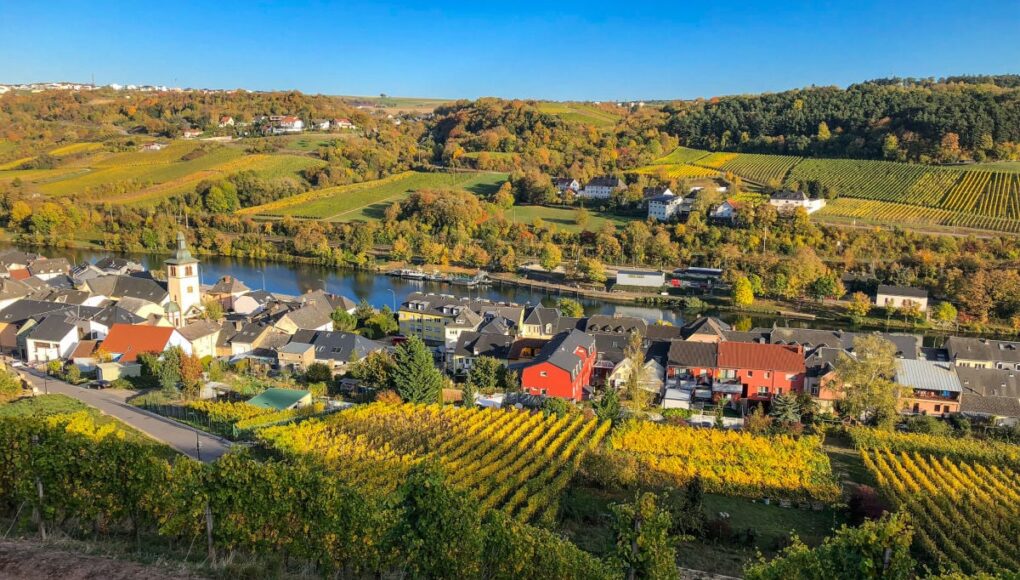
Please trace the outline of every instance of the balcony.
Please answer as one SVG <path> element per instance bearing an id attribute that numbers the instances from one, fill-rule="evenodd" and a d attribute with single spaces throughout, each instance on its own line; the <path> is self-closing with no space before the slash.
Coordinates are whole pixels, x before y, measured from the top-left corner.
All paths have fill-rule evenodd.
<path id="1" fill-rule="evenodd" d="M 911 390 L 903 397 L 909 399 L 937 401 L 958 402 L 960 393 L 946 391 L 942 392 L 915 390 Z"/>

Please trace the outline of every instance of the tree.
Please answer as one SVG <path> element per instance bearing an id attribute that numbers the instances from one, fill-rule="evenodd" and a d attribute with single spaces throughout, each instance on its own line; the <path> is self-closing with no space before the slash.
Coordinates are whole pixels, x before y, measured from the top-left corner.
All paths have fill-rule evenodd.
<path id="1" fill-rule="evenodd" d="M 754 295 L 751 283 L 746 276 L 740 275 L 733 284 L 732 295 L 735 306 L 742 307 L 747 307 L 754 303 Z"/>
<path id="2" fill-rule="evenodd" d="M 899 141 L 895 134 L 889 133 L 884 139 L 882 149 L 884 158 L 888 160 L 898 160 L 901 152 L 899 146 Z"/>
<path id="3" fill-rule="evenodd" d="M 180 361 L 180 366 L 179 371 L 182 394 L 188 399 L 192 399 L 196 398 L 200 395 L 204 369 L 200 359 L 193 354 L 182 354 Z"/>
<path id="4" fill-rule="evenodd" d="M 607 280 L 605 268 L 601 262 L 593 258 L 581 258 L 578 262 L 578 272 L 584 280 L 596 284 L 604 284 Z"/>
<path id="5" fill-rule="evenodd" d="M 396 512 L 397 519 L 386 540 L 402 554 L 401 563 L 411 578 L 473 578 L 478 574 L 484 542 L 480 512 L 477 505 L 461 492 L 456 491 L 447 485 L 440 468 L 429 463 L 420 463 L 412 467 L 400 489 Z"/>
<path id="6" fill-rule="evenodd" d="M 585 230 L 590 222 L 591 216 L 591 212 L 587 209 L 583 207 L 579 207 L 575 212 L 575 222 L 579 229 Z"/>
<path id="7" fill-rule="evenodd" d="M 770 411 L 770 415 L 782 423 L 801 423 L 801 410 L 799 402 L 794 394 L 780 394 L 775 397 L 772 402 L 772 407 Z"/>
<path id="8" fill-rule="evenodd" d="M 561 315 L 565 317 L 579 318 L 584 316 L 583 306 L 578 301 L 567 298 L 559 298 L 556 305 L 559 310 Z"/>
<path id="9" fill-rule="evenodd" d="M 650 404 L 651 394 L 642 387 L 645 371 L 645 358 L 644 337 L 638 332 L 632 332 L 628 337 L 628 343 L 624 350 L 624 354 L 628 365 L 628 373 L 625 380 L 624 389 L 631 406 L 637 410 L 642 410 Z"/>
<path id="10" fill-rule="evenodd" d="M 612 558 L 625 573 L 628 580 L 639 578 L 660 579 L 669 579 L 680 578 L 676 563 L 675 542 L 668 534 L 673 525 L 669 513 L 658 506 L 656 496 L 650 492 L 637 494 L 633 503 L 617 504 L 611 505 L 612 517 L 612 526 L 616 540 L 616 546 Z"/>
<path id="11" fill-rule="evenodd" d="M 810 289 L 810 293 L 815 299 L 820 301 L 827 298 L 836 299 L 842 296 L 845 292 L 845 288 L 841 280 L 834 274 L 830 273 L 819 277 L 812 282 Z"/>
<path id="12" fill-rule="evenodd" d="M 958 133 L 948 132 L 941 138 L 938 152 L 940 160 L 944 162 L 954 162 L 959 160 L 961 156 L 961 150 Z"/>
<path id="13" fill-rule="evenodd" d="M 771 431 L 773 424 L 773 417 L 764 414 L 763 406 L 760 404 L 755 406 L 753 410 L 744 418 L 744 429 L 748 432 L 754 434 L 764 434 Z M 716 407 L 721 409 L 721 406 Z"/>
<path id="14" fill-rule="evenodd" d="M 851 299 L 847 305 L 847 310 L 852 319 L 858 320 L 867 316 L 870 311 L 872 306 L 870 297 L 866 294 L 862 292 L 855 292 L 851 297 Z"/>
<path id="15" fill-rule="evenodd" d="M 183 355 L 183 350 L 179 347 L 172 347 L 164 352 L 158 366 L 157 373 L 160 386 L 166 390 L 173 390 L 177 388 L 181 381 L 181 359 Z"/>
<path id="16" fill-rule="evenodd" d="M 847 416 L 854 420 L 875 422 L 876 424 L 888 426 L 895 419 L 898 409 L 899 387 L 893 380 L 895 373 L 895 359 L 896 347 L 890 342 L 880 336 L 857 336 L 853 343 L 853 355 L 841 353 L 835 365 L 836 380 L 836 389 L 840 395 L 839 408 Z"/>
<path id="17" fill-rule="evenodd" d="M 333 330 L 337 331 L 352 332 L 357 328 L 358 320 L 354 315 L 339 307 L 331 312 L 331 315 Z"/>
<path id="18" fill-rule="evenodd" d="M 547 241 L 543 246 L 541 251 L 540 262 L 541 266 L 547 270 L 551 271 L 559 265 L 562 259 L 562 253 L 559 247 L 553 243 Z"/>
<path id="19" fill-rule="evenodd" d="M 474 384 L 470 380 L 463 383 L 461 390 L 462 395 L 463 407 L 468 408 L 475 408 L 475 399 L 477 394 L 477 390 Z"/>
<path id="20" fill-rule="evenodd" d="M 225 314 L 222 305 L 218 300 L 211 298 L 207 298 L 203 303 L 203 317 L 208 320 L 215 321 L 221 320 Z"/>
<path id="21" fill-rule="evenodd" d="M 819 122 L 817 133 L 817 141 L 822 142 L 828 141 L 831 137 L 831 133 L 826 121 Z"/>
<path id="22" fill-rule="evenodd" d="M 502 364 L 497 360 L 491 357 L 485 356 L 480 356 L 475 361 L 469 373 L 467 382 L 472 384 L 475 389 L 481 391 L 493 391 L 499 388 L 500 375 L 504 368 Z"/>
<path id="23" fill-rule="evenodd" d="M 381 388 L 391 384 L 391 374 L 395 364 L 393 357 L 388 351 L 378 350 L 370 353 L 360 360 L 351 365 L 347 374 L 353 378 L 358 380 L 368 387 Z"/>
<path id="24" fill-rule="evenodd" d="M 619 395 L 616 389 L 609 387 L 600 399 L 593 404 L 593 410 L 600 421 L 609 421 L 615 424 L 618 420 L 620 416 L 621 408 Z"/>
<path id="25" fill-rule="evenodd" d="M 305 372 L 304 380 L 308 383 L 327 383 L 333 380 L 333 376 L 332 371 L 329 366 L 323 363 L 315 362 L 308 366 Z"/>
<path id="26" fill-rule="evenodd" d="M 356 307 L 354 315 L 360 321 L 364 321 L 376 313 L 375 309 L 363 298 Z"/>
<path id="27" fill-rule="evenodd" d="M 910 553 L 913 535 L 908 514 L 899 513 L 888 515 L 877 521 L 866 521 L 859 527 L 842 526 L 834 535 L 826 538 L 821 546 L 811 549 L 794 536 L 792 544 L 771 561 L 761 560 L 745 568 L 744 577 L 748 580 L 825 580 L 833 578 L 852 580 L 870 580 L 878 578 L 889 580 L 906 580 L 914 577 L 916 564 Z"/>
<path id="28" fill-rule="evenodd" d="M 697 538 L 703 536 L 707 519 L 704 504 L 704 487 L 701 477 L 695 476 L 687 485 L 683 492 L 667 491 L 663 496 L 663 503 L 666 510 L 670 513 L 672 525 L 670 532 L 681 538 Z"/>
<path id="29" fill-rule="evenodd" d="M 956 322 L 958 314 L 958 312 L 955 306 L 949 302 L 941 302 L 934 308 L 933 317 L 936 322 L 946 325 L 950 325 Z"/>
<path id="30" fill-rule="evenodd" d="M 403 262 L 407 262 L 411 260 L 413 253 L 410 243 L 403 236 L 395 240 L 391 249 L 390 255 L 392 260 Z"/>
<path id="31" fill-rule="evenodd" d="M 389 335 L 399 332 L 399 324 L 388 306 L 384 306 L 379 312 L 372 315 L 367 318 L 364 323 L 364 334 L 369 338 L 377 340 Z"/>
<path id="32" fill-rule="evenodd" d="M 395 357 L 395 365 L 390 374 L 393 386 L 405 402 L 420 403 L 439 403 L 441 391 L 444 382 L 442 373 L 435 366 L 432 354 L 418 336 L 412 336 L 397 349 Z"/>

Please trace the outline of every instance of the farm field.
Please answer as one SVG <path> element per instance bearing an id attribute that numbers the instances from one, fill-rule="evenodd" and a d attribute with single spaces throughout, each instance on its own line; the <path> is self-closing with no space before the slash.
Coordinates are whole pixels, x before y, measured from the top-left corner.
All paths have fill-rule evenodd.
<path id="1" fill-rule="evenodd" d="M 504 212 L 504 217 L 512 221 L 531 224 L 538 218 L 549 224 L 555 225 L 561 230 L 575 232 L 582 230 L 576 221 L 576 209 L 566 208 L 528 205 L 529 206 L 516 206 L 512 209 Z M 627 224 L 632 218 L 611 215 L 592 211 L 590 215 L 589 224 L 584 228 L 589 231 L 596 231 L 601 229 L 607 222 L 619 228 Z"/>
<path id="2" fill-rule="evenodd" d="M 572 102 L 539 102 L 537 106 L 540 112 L 559 117 L 566 121 L 587 124 L 599 127 L 606 127 L 614 125 L 620 120 L 621 116 L 594 105 Z"/>
<path id="3" fill-rule="evenodd" d="M 240 148 L 189 141 L 174 141 L 161 151 L 132 151 L 116 153 L 97 151 L 97 144 L 85 143 L 64 147 L 63 155 L 94 152 L 94 154 L 72 160 L 53 169 L 37 169 L 0 171 L 0 183 L 7 183 L 19 178 L 27 191 L 54 197 L 80 194 L 84 199 L 95 198 L 114 203 L 135 204 L 150 204 L 168 196 L 180 194 L 192 190 L 200 180 L 222 177 L 243 170 L 250 170 L 265 178 L 293 177 L 298 178 L 304 169 L 324 165 L 323 161 L 305 155 L 263 154 L 246 155 Z M 205 153 L 196 150 L 204 147 L 208 149 Z"/>
<path id="4" fill-rule="evenodd" d="M 682 146 L 675 149 L 667 155 L 653 161 L 652 165 L 668 165 L 692 163 L 708 155 L 709 152 L 701 150 L 687 148 Z"/>
<path id="5" fill-rule="evenodd" d="M 693 179 L 719 176 L 719 171 L 694 165 L 686 164 L 656 164 L 639 168 L 633 171 L 633 173 L 657 176 L 660 180 Z"/>
<path id="6" fill-rule="evenodd" d="M 1020 492 L 1016 485 L 1019 474 L 1008 467 L 976 462 L 957 461 L 932 455 L 876 449 L 862 452 L 863 461 L 873 473 L 883 493 L 897 508 L 910 514 L 915 530 L 915 542 L 934 568 L 951 567 L 970 575 L 983 573 L 1003 577 L 1020 574 L 1020 546 L 1016 543 L 1017 531 L 1020 527 Z"/>
<path id="7" fill-rule="evenodd" d="M 386 208 L 393 202 L 404 198 L 417 189 L 428 188 L 459 188 L 481 195 L 488 195 L 495 192 L 506 179 L 506 173 L 440 173 L 406 172 L 375 181 L 334 187 L 311 191 L 263 205 L 244 209 L 238 213 L 246 215 L 289 216 L 336 221 L 378 220 L 382 218 Z"/>
<path id="8" fill-rule="evenodd" d="M 257 435 L 263 444 L 290 457 L 299 456 L 319 459 L 329 468 L 359 487 L 387 496 L 393 493 L 411 466 L 425 459 L 437 460 L 447 473 L 447 482 L 477 498 L 484 509 L 500 509 L 521 521 L 555 522 L 559 507 L 559 498 L 586 452 L 600 444 L 611 424 L 574 415 L 561 417 L 551 414 L 404 404 L 396 405 L 376 403 L 338 412 L 325 419 L 309 420 L 298 424 L 264 429 Z"/>

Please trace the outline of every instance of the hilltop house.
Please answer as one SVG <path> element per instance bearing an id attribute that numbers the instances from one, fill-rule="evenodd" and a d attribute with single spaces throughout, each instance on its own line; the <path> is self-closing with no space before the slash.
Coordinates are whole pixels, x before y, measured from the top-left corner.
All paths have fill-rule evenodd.
<path id="1" fill-rule="evenodd" d="M 576 179 L 568 177 L 559 177 L 553 179 L 553 184 L 557 191 L 561 194 L 565 193 L 568 189 L 576 193 L 580 190 L 580 183 Z"/>
<path id="2" fill-rule="evenodd" d="M 769 201 L 770 205 L 776 207 L 777 211 L 781 213 L 791 213 L 795 211 L 799 208 L 803 208 L 809 214 L 822 209 L 826 204 L 825 200 L 820 198 L 814 199 L 810 198 L 806 193 L 783 189 L 772 194 Z"/>
<path id="3" fill-rule="evenodd" d="M 648 208 L 648 218 L 653 220 L 666 222 L 670 220 L 681 213 L 681 208 L 683 204 L 683 198 L 675 195 L 667 188 L 664 193 L 647 198 Z"/>
<path id="4" fill-rule="evenodd" d="M 603 177 L 597 177 L 591 180 L 582 190 L 578 192 L 578 196 L 594 199 L 609 199 L 615 191 L 624 189 L 625 185 L 620 178 L 613 176 L 605 176 Z"/>

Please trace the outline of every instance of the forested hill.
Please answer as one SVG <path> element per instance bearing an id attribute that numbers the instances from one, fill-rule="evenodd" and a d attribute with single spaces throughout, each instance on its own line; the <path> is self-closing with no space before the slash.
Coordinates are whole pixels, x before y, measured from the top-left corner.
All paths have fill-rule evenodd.
<path id="1" fill-rule="evenodd" d="M 777 153 L 825 157 L 845 157 L 927 162 L 952 162 L 960 160 L 1015 157 L 1020 149 L 1020 75 L 991 76 L 951 77 L 939 80 L 909 79 L 884 79 L 852 85 L 845 89 L 834 87 L 817 87 L 756 95 L 743 95 L 667 104 L 664 109 L 668 116 L 665 129 L 687 146 L 713 150 Z"/>

